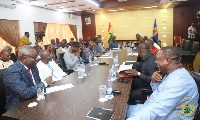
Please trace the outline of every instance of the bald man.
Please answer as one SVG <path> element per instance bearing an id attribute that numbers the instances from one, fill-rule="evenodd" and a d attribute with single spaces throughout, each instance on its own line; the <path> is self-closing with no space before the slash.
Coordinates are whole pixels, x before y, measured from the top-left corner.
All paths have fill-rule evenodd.
<path id="1" fill-rule="evenodd" d="M 52 60 L 50 52 L 46 50 L 42 50 L 41 52 L 40 50 L 40 55 L 41 59 L 37 64 L 37 65 L 39 71 L 39 75 L 43 83 L 44 83 L 46 87 L 51 84 L 52 84 L 53 81 L 57 81 L 62 79 L 63 77 L 67 75 L 64 71 L 63 73 L 63 70 Z"/>

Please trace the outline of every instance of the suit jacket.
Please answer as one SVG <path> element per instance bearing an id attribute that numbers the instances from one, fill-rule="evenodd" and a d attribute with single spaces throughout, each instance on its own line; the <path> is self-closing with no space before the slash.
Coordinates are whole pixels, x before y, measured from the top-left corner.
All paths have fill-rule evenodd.
<path id="1" fill-rule="evenodd" d="M 5 86 L 6 96 L 6 110 L 8 110 L 18 105 L 25 100 L 33 97 L 37 95 L 37 90 L 36 85 L 40 84 L 42 84 L 44 85 L 41 81 L 37 67 L 35 65 L 32 69 L 31 67 L 32 74 L 34 78 L 36 84 L 35 86 L 34 84 L 31 77 L 28 72 L 26 68 L 25 68 L 23 64 L 18 61 L 15 62 L 15 63 L 8 68 L 5 72 L 3 81 Z"/>

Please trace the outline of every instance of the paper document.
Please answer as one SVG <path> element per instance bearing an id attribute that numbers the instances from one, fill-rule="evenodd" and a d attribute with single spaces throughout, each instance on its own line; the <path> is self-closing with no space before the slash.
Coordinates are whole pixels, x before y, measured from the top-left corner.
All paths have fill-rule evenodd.
<path id="1" fill-rule="evenodd" d="M 66 88 L 70 88 L 75 87 L 71 84 L 72 83 L 68 84 L 57 86 L 46 88 L 46 94 L 58 91 L 68 89 Z"/>
<path id="2" fill-rule="evenodd" d="M 114 58 L 110 56 L 100 56 L 102 57 L 98 57 L 101 58 Z"/>
<path id="3" fill-rule="evenodd" d="M 118 50 L 118 48 L 113 48 L 113 50 Z"/>
<path id="4" fill-rule="evenodd" d="M 132 64 L 128 65 L 120 65 L 118 72 L 128 70 L 128 69 L 132 69 Z"/>
<path id="5" fill-rule="evenodd" d="M 138 53 L 129 53 L 128 56 L 138 56 Z"/>
<path id="6" fill-rule="evenodd" d="M 105 55 L 101 55 L 101 57 L 108 57 L 110 55 L 108 54 L 103 54 Z"/>

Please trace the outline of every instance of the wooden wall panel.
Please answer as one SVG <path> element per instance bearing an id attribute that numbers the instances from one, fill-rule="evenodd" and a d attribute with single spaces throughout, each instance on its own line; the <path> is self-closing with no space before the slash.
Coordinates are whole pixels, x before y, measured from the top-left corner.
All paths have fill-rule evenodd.
<path id="1" fill-rule="evenodd" d="M 83 39 L 86 40 L 88 36 L 89 37 L 91 38 L 92 41 L 93 39 L 96 34 L 95 18 L 95 15 L 83 15 L 82 17 L 81 15 L 82 23 L 82 27 Z M 86 26 L 85 18 L 88 18 L 89 17 L 91 21 L 91 24 L 87 24 Z"/>
<path id="2" fill-rule="evenodd" d="M 190 23 L 194 23 L 195 25 L 195 27 L 199 33 L 196 38 L 196 41 L 200 41 L 200 36 L 199 38 L 200 30 L 200 17 L 199 20 L 196 16 L 196 11 L 199 10 L 200 10 L 200 3 L 197 4 L 193 6 L 182 7 L 174 8 L 174 14 L 173 35 L 174 36 L 178 35 L 182 37 L 180 38 L 187 39 L 188 37 L 188 27 L 192 24 Z"/>

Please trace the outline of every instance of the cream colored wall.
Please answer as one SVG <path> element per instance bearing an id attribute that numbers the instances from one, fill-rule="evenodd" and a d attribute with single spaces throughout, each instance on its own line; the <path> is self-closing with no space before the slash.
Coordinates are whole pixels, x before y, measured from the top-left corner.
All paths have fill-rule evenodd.
<path id="1" fill-rule="evenodd" d="M 138 33 L 142 36 L 147 36 L 148 38 L 152 37 L 152 33 L 155 19 L 156 18 L 158 29 L 158 34 L 159 40 L 161 40 L 163 45 L 164 42 L 168 45 L 173 45 L 173 8 L 168 8 L 170 9 L 166 9 L 166 13 L 163 13 L 163 9 L 159 9 L 141 10 L 137 11 L 119 12 L 115 12 L 103 14 L 96 14 L 95 16 L 96 30 L 96 34 L 102 36 L 102 39 L 106 47 L 108 47 L 108 41 L 107 43 L 108 37 L 108 23 L 110 22 L 112 27 L 113 33 L 117 38 L 119 40 L 132 40 L 136 39 L 134 34 Z M 163 29 L 163 27 L 166 27 L 166 30 Z M 166 19 L 166 21 L 165 22 L 162 20 Z M 163 35 L 167 35 L 164 38 Z"/>

